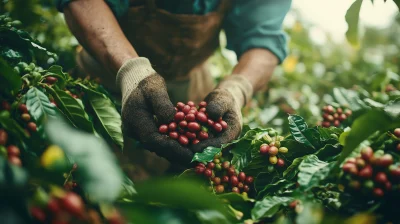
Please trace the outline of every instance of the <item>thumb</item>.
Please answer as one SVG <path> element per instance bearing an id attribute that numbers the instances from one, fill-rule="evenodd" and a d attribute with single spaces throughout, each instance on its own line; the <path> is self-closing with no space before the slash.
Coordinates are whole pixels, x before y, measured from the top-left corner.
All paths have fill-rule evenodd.
<path id="1" fill-rule="evenodd" d="M 207 104 L 206 110 L 208 115 L 211 119 L 216 120 L 223 116 L 231 107 L 231 104 L 234 103 L 232 97 L 231 93 L 224 89 L 216 89 L 210 93 L 204 100 L 208 103 Z"/>

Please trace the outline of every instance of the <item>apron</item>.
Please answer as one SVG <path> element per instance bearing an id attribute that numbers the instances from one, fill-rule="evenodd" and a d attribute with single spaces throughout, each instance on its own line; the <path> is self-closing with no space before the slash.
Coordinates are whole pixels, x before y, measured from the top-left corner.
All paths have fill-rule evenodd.
<path id="1" fill-rule="evenodd" d="M 197 103 L 204 99 L 207 94 L 214 89 L 215 85 L 211 76 L 207 68 L 207 60 L 215 51 L 219 46 L 219 34 L 221 30 L 223 20 L 230 7 L 230 0 L 222 0 L 216 10 L 205 15 L 173 14 L 165 10 L 157 8 L 156 0 L 145 0 L 143 5 L 137 6 L 137 0 L 131 0 L 131 6 L 126 14 L 118 20 L 120 25 L 127 38 L 134 47 L 139 56 L 148 58 L 152 64 L 153 68 L 166 80 L 167 89 L 171 100 L 174 104 L 179 101 L 185 102 L 191 100 Z M 83 49 L 77 54 L 77 60 L 78 70 L 83 70 L 86 75 L 99 77 L 103 84 L 112 92 L 119 92 L 114 84 L 116 80 L 110 80 L 115 76 L 104 74 L 105 69 Z M 162 173 L 158 168 L 155 172 L 145 167 L 156 167 L 165 169 L 167 161 L 147 151 L 140 152 L 139 156 L 137 150 L 129 149 L 131 144 L 126 144 L 125 157 L 136 158 L 134 162 L 137 167 L 136 162 L 142 163 L 142 168 L 150 172 L 149 176 Z M 137 159 L 143 156 L 149 156 L 154 157 L 149 159 Z M 133 180 L 138 179 L 133 176 Z"/>

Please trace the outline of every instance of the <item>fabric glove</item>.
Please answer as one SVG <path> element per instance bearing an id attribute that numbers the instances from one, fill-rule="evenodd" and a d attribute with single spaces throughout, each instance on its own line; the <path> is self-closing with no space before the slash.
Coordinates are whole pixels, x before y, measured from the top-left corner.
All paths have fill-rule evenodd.
<path id="1" fill-rule="evenodd" d="M 221 135 L 215 138 L 211 138 L 201 142 L 193 146 L 192 149 L 195 152 L 199 152 L 209 146 L 219 147 L 223 144 L 231 141 L 237 138 L 241 132 L 243 123 L 241 109 L 248 102 L 249 102 L 253 94 L 253 89 L 252 85 L 248 79 L 241 75 L 231 75 L 220 83 L 205 99 L 207 103 L 206 111 L 211 119 L 216 120 L 222 117 L 224 121 L 226 121 L 228 125 L 227 129 L 223 131 Z"/>
<path id="2" fill-rule="evenodd" d="M 122 94 L 122 121 L 123 131 L 129 136 L 137 139 L 149 150 L 154 152 L 158 155 L 167 159 L 172 163 L 183 165 L 189 164 L 194 154 L 187 148 L 182 147 L 177 141 L 171 139 L 167 136 L 163 135 L 158 132 L 158 127 L 154 119 L 154 114 L 160 123 L 167 123 L 172 122 L 175 112 L 174 106 L 170 100 L 166 89 L 166 85 L 164 80 L 152 67 L 147 58 L 140 57 L 131 59 L 125 62 L 118 72 L 116 79 L 117 85 L 120 89 Z"/>

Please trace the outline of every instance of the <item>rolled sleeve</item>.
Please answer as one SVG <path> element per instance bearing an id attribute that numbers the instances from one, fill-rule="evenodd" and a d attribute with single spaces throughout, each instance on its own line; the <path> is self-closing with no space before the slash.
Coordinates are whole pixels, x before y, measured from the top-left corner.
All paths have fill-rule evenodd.
<path id="1" fill-rule="evenodd" d="M 113 12 L 116 17 L 120 17 L 121 16 L 128 10 L 129 6 L 129 0 L 105 0 L 105 1 Z M 63 12 L 63 10 L 66 5 L 75 0 L 55 0 L 56 5 L 57 9 L 61 12 Z"/>
<path id="2" fill-rule="evenodd" d="M 285 17 L 291 6 L 291 0 L 237 0 L 227 17 L 224 23 L 224 28 L 227 38 L 227 48 L 234 51 L 237 55 L 239 57 L 248 50 L 255 48 L 262 48 L 267 49 L 277 56 L 281 64 L 288 54 L 287 43 L 288 37 L 282 29 L 282 24 Z"/>

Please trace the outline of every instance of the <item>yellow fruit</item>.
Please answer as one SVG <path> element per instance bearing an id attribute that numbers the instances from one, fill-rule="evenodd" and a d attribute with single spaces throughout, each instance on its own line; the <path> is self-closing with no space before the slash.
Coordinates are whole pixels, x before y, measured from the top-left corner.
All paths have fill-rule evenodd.
<path id="1" fill-rule="evenodd" d="M 278 153 L 286 154 L 288 152 L 288 148 L 284 147 L 280 147 L 278 151 L 280 152 Z"/>
<path id="2" fill-rule="evenodd" d="M 270 156 L 269 158 L 269 162 L 272 164 L 276 164 L 278 160 L 279 159 L 275 156 Z"/>
<path id="3" fill-rule="evenodd" d="M 58 146 L 54 145 L 50 145 L 45 151 L 42 155 L 40 160 L 43 167 L 49 169 L 60 169 L 65 168 L 66 164 L 66 158 L 64 153 L 62 149 Z"/>

